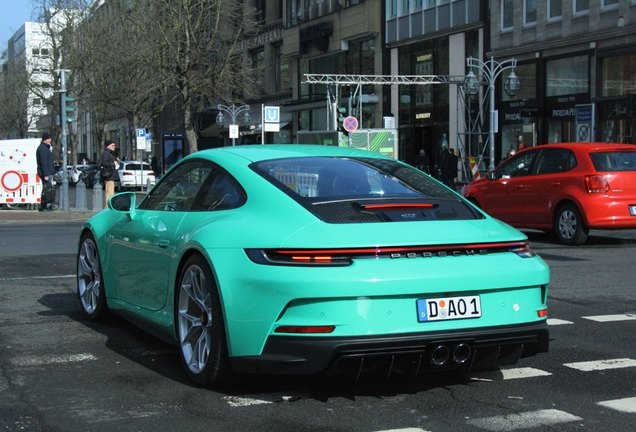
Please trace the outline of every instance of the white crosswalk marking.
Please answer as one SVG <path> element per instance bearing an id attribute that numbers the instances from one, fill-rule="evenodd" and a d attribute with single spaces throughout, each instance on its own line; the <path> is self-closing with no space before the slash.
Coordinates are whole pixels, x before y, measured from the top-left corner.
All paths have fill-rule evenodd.
<path id="1" fill-rule="evenodd" d="M 589 316 L 585 316 L 581 318 L 599 322 L 610 322 L 619 321 L 636 320 L 636 315 L 632 314 L 617 314 L 613 315 L 607 315 Z"/>
<path id="2" fill-rule="evenodd" d="M 620 412 L 627 413 L 636 413 L 636 396 L 631 398 L 627 398 L 621 399 L 611 400 L 600 402 L 597 404 Z"/>
<path id="3" fill-rule="evenodd" d="M 511 369 L 505 369 L 468 374 L 473 380 L 484 381 L 496 381 L 513 379 L 537 377 L 542 376 L 548 376 L 553 374 L 548 372 L 533 368 L 515 368 Z"/>
<path id="4" fill-rule="evenodd" d="M 12 359 L 11 363 L 18 366 L 36 366 L 48 364 L 63 363 L 97 360 L 97 357 L 91 354 L 77 354 L 75 355 L 49 356 L 31 357 L 20 357 Z"/>
<path id="5" fill-rule="evenodd" d="M 631 359 L 627 358 L 621 359 L 613 359 L 593 361 L 583 362 L 570 363 L 564 364 L 564 366 L 587 372 L 592 371 L 623 368 L 632 367 L 636 367 L 636 360 Z"/>
<path id="6" fill-rule="evenodd" d="M 559 319 L 551 318 L 552 319 L 547 319 L 547 321 L 548 325 L 552 326 L 561 325 L 573 324 L 573 322 Z"/>
<path id="7" fill-rule="evenodd" d="M 553 425 L 581 420 L 581 418 L 559 410 L 542 410 L 538 411 L 528 412 L 517 414 L 512 414 L 470 420 L 466 423 L 491 431 L 502 431 L 525 430 L 533 428 L 548 427 Z"/>

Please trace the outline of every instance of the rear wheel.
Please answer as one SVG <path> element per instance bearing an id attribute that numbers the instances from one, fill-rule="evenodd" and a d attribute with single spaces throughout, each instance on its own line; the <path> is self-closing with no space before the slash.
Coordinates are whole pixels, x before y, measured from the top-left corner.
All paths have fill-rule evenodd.
<path id="1" fill-rule="evenodd" d="M 554 223 L 554 227 L 557 237 L 561 243 L 568 245 L 581 245 L 586 241 L 589 231 L 589 230 L 584 224 L 582 216 L 580 212 L 576 206 L 572 204 L 565 204 L 559 208 L 555 216 Z"/>
<path id="2" fill-rule="evenodd" d="M 186 371 L 190 379 L 199 385 L 207 387 L 220 384 L 228 380 L 231 372 L 227 350 L 227 346 L 223 316 L 219 296 L 212 273 L 205 259 L 199 255 L 192 255 L 185 263 L 179 279 L 176 297 L 175 315 L 180 356 Z"/>
<path id="3" fill-rule="evenodd" d="M 99 321 L 103 320 L 109 316 L 110 312 L 107 305 L 99 254 L 94 237 L 91 233 L 87 233 L 82 237 L 79 251 L 77 259 L 77 281 L 78 295 L 83 309 L 88 319 L 92 321 Z"/>

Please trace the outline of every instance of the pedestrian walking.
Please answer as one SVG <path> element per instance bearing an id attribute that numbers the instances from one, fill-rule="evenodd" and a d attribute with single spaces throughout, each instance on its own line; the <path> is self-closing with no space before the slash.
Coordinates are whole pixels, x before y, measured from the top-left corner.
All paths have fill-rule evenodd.
<path id="1" fill-rule="evenodd" d="M 54 160 L 51 147 L 51 135 L 45 132 L 42 136 L 41 142 L 36 151 L 37 167 L 37 172 L 41 182 L 42 182 L 42 191 L 39 211 L 47 211 L 51 210 L 50 206 L 54 200 L 55 194 L 53 186 L 53 181 L 55 173 Z"/>
<path id="2" fill-rule="evenodd" d="M 108 204 L 109 198 L 115 193 L 115 182 L 118 178 L 119 162 L 115 155 L 115 143 L 111 140 L 107 140 L 105 143 L 105 149 L 101 156 L 100 163 L 100 174 L 101 180 L 104 185 L 104 189 L 105 199 Z"/>

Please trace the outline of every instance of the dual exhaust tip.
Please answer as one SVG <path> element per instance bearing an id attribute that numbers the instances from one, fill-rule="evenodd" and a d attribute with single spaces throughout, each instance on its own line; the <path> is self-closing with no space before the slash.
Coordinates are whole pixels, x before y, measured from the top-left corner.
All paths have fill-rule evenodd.
<path id="1" fill-rule="evenodd" d="M 446 364 L 450 361 L 456 364 L 463 364 L 471 357 L 472 349 L 468 344 L 460 343 L 452 350 L 446 345 L 437 345 L 432 351 L 430 358 L 430 363 L 435 366 L 441 366 Z"/>

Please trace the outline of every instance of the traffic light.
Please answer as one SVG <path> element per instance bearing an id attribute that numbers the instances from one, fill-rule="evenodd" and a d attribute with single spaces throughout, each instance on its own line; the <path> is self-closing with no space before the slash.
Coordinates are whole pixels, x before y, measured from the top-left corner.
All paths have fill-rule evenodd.
<path id="1" fill-rule="evenodd" d="M 338 131 L 343 133 L 348 136 L 348 132 L 344 127 L 344 120 L 346 119 L 347 115 L 347 108 L 342 107 L 338 107 L 337 110 L 337 116 L 338 128 L 337 126 Z"/>
<path id="2" fill-rule="evenodd" d="M 65 103 L 66 121 L 67 123 L 71 123 L 75 121 L 75 98 L 72 96 L 67 96 L 69 95 L 65 96 Z"/>

